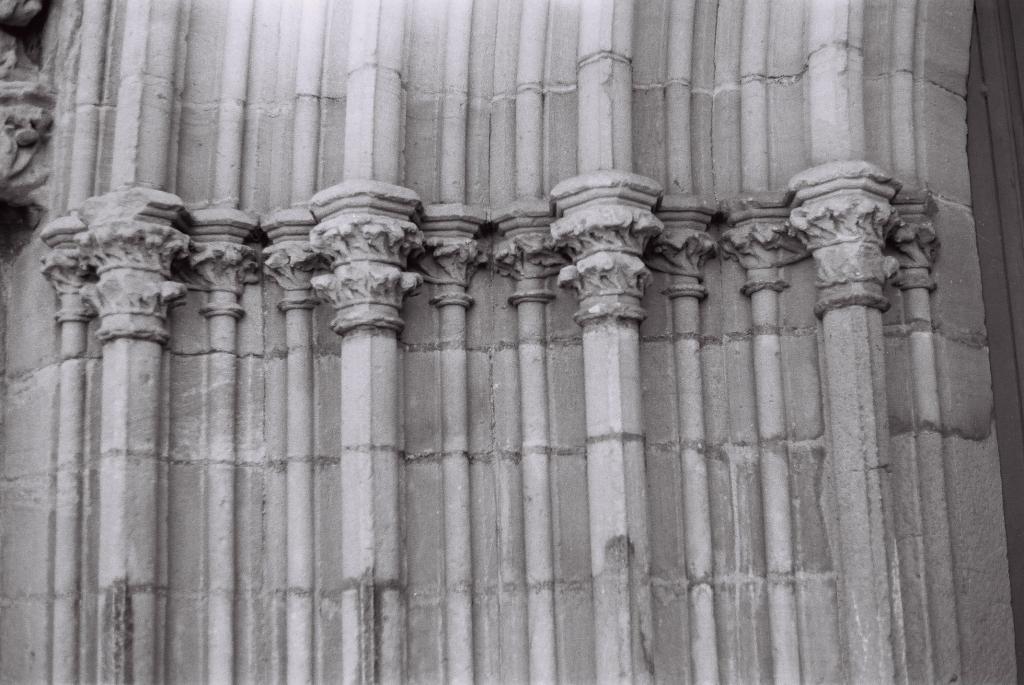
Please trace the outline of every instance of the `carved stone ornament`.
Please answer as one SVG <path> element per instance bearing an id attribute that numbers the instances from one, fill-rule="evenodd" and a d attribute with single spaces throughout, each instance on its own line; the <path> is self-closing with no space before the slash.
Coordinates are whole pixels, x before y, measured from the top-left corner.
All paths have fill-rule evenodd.
<path id="1" fill-rule="evenodd" d="M 189 240 L 176 226 L 182 225 L 182 204 L 176 196 L 150 189 L 133 188 L 110 193 L 87 200 L 80 212 L 89 230 L 77 234 L 76 239 L 89 263 L 96 269 L 98 283 L 83 287 L 83 296 L 100 313 L 101 325 L 98 334 L 101 340 L 125 337 L 165 342 L 168 336 L 164 323 L 170 305 L 183 297 L 188 289 L 182 284 L 169 280 L 172 262 L 187 255 Z"/>
<path id="2" fill-rule="evenodd" d="M 418 265 L 423 274 L 424 281 L 430 284 L 456 286 L 463 289 L 467 288 L 471 278 L 481 260 L 482 256 L 475 239 L 428 236 L 424 241 L 425 251 L 418 261 Z"/>
<path id="3" fill-rule="evenodd" d="M 929 203 L 927 196 L 921 193 L 907 194 L 893 202 L 899 216 L 890 230 L 887 243 L 899 265 L 899 269 L 894 284 L 901 289 L 922 288 L 934 290 L 935 282 L 931 274 L 932 268 L 938 255 L 939 242 L 930 217 L 927 212 Z"/>
<path id="4" fill-rule="evenodd" d="M 310 290 L 310 281 L 315 272 L 328 270 L 325 256 L 309 245 L 309 232 L 315 224 L 315 218 L 307 208 L 288 208 L 272 212 L 262 222 L 262 227 L 273 244 L 263 249 L 263 269 L 282 289 L 293 293 Z M 278 305 L 283 308 L 310 308 L 316 304 L 316 298 L 308 297 L 290 297 Z"/>
<path id="5" fill-rule="evenodd" d="M 75 214 L 53 220 L 42 229 L 40 237 L 51 249 L 42 259 L 43 273 L 59 296 L 60 306 L 55 318 L 60 322 L 71 321 L 85 322 L 94 317 L 97 313 L 94 307 L 81 296 L 84 286 L 96 280 L 95 274 L 88 264 L 75 237 L 87 229 L 84 224 Z"/>
<path id="6" fill-rule="evenodd" d="M 313 277 L 311 284 L 321 300 L 330 303 L 338 312 L 331 324 L 332 330 L 341 335 L 360 327 L 389 329 L 400 332 L 404 324 L 398 312 L 405 297 L 412 294 L 422 283 L 422 277 L 418 274 L 402 271 L 394 265 L 376 261 L 365 260 L 346 263 L 335 268 L 333 274 L 324 274 Z"/>
<path id="7" fill-rule="evenodd" d="M 822 165 L 797 176 L 790 186 L 796 190 L 796 201 L 802 204 L 791 211 L 790 223 L 798 237 L 813 254 L 816 263 L 819 298 L 815 310 L 819 316 L 832 309 L 847 306 L 866 306 L 885 310 L 890 306 L 881 289 L 896 268 L 896 261 L 882 254 L 883 242 L 898 217 L 889 202 L 900 186 L 867 162 L 841 162 Z"/>
<path id="8" fill-rule="evenodd" d="M 578 258 L 605 251 L 616 251 L 641 256 L 648 241 L 662 231 L 664 225 L 650 211 L 642 208 L 623 205 L 598 204 L 576 210 L 572 214 L 557 220 L 551 225 L 551 234 L 558 246 Z"/>
<path id="9" fill-rule="evenodd" d="M 311 287 L 311 279 L 316 272 L 326 270 L 327 264 L 323 254 L 312 248 L 307 242 L 284 242 L 266 247 L 263 251 L 263 269 L 269 275 L 286 291 L 306 290 Z"/>
<path id="10" fill-rule="evenodd" d="M 749 220 L 730 228 L 723 232 L 720 243 L 721 250 L 724 256 L 735 259 L 747 270 L 777 268 L 800 261 L 809 255 L 808 250 L 789 223 L 788 216 Z"/>
<path id="11" fill-rule="evenodd" d="M 415 263 L 426 282 L 437 285 L 437 296 L 431 300 L 432 304 L 441 306 L 449 304 L 469 307 L 473 300 L 464 293 L 478 265 L 486 261 L 486 257 L 479 248 L 477 237 L 481 228 L 487 219 L 486 212 L 482 209 L 460 204 L 427 205 L 423 211 L 421 227 L 424 250 Z"/>
<path id="12" fill-rule="evenodd" d="M 668 227 L 651 243 L 647 264 L 651 269 L 662 272 L 701 280 L 704 263 L 718 251 L 715 241 L 705 230 L 686 227 Z"/>
<path id="13" fill-rule="evenodd" d="M 0 201 L 19 206 L 39 203 L 34 193 L 46 183 L 49 171 L 44 163 L 36 160 L 49 137 L 53 122 L 50 112 L 49 95 L 37 84 L 21 82 L 14 83 L 0 82 L 0 115 L 2 122 L 0 133 Z"/>
<path id="14" fill-rule="evenodd" d="M 494 218 L 500 237 L 493 255 L 495 266 L 498 272 L 515 279 L 543 279 L 556 274 L 567 261 L 565 255 L 558 251 L 550 231 L 550 226 L 553 220 L 549 203 L 542 200 L 523 200 L 496 212 Z"/>
<path id="15" fill-rule="evenodd" d="M 199 290 L 231 292 L 239 296 L 245 284 L 255 282 L 259 272 L 259 266 L 256 250 L 249 246 L 228 242 L 198 243 L 194 241 L 190 244 L 187 258 L 177 273 L 187 285 Z"/>
<path id="16" fill-rule="evenodd" d="M 636 175 L 617 172 L 598 172 L 569 179 L 551 191 L 557 210 L 566 214 L 551 224 L 551 234 L 557 246 L 573 258 L 574 263 L 563 268 L 559 274 L 559 285 L 577 290 L 581 304 L 575 318 L 580 325 L 606 320 L 639 321 L 646 316 L 638 301 L 650 279 L 650 274 L 641 256 L 650 240 L 662 232 L 664 224 L 650 211 L 661 195 L 660 187 L 653 181 Z"/>
<path id="17" fill-rule="evenodd" d="M 345 213 L 333 217 L 316 225 L 310 232 L 310 245 L 324 255 L 333 269 L 348 263 L 362 261 L 374 261 L 404 267 L 409 256 L 422 250 L 422 236 L 416 225 L 409 221 L 385 215 L 364 213 Z"/>

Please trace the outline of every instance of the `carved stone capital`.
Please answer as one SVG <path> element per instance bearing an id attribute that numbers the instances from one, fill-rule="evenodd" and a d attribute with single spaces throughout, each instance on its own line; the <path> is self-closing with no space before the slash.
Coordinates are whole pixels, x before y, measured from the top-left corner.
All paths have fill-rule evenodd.
<path id="1" fill-rule="evenodd" d="M 648 242 L 662 232 L 663 226 L 650 210 L 660 198 L 660 186 L 655 182 L 636 175 L 617 172 L 599 172 L 569 179 L 551 191 L 557 211 L 564 216 L 551 224 L 551 234 L 557 246 L 565 250 L 574 260 L 574 264 L 563 268 L 559 275 L 559 285 L 576 289 L 581 301 L 576 318 L 581 325 L 605 319 L 641 320 L 645 314 L 638 302 L 649 280 L 649 273 L 641 257 Z"/>
<path id="2" fill-rule="evenodd" d="M 256 282 L 259 271 L 256 249 L 243 245 L 243 241 L 250 238 L 256 227 L 256 221 L 246 213 L 233 209 L 209 208 L 192 211 L 185 230 L 192 239 L 187 260 L 183 260 L 179 273 L 183 281 L 191 287 L 200 290 L 229 292 L 238 297 L 246 283 Z"/>
<path id="3" fill-rule="evenodd" d="M 729 228 L 723 232 L 720 243 L 723 255 L 737 260 L 747 272 L 749 278 L 740 291 L 749 296 L 761 290 L 773 290 L 778 292 L 788 287 L 789 283 L 780 277 L 779 268 L 799 261 L 809 256 L 809 251 L 789 222 L 788 194 L 776 194 L 740 199 L 727 204 Z"/>
<path id="4" fill-rule="evenodd" d="M 88 229 L 75 237 L 83 253 L 96 270 L 98 283 L 83 288 L 83 295 L 97 310 L 101 318 L 99 337 L 103 340 L 125 337 L 165 342 L 168 336 L 165 325 L 168 306 L 185 295 L 186 287 L 170 280 L 171 263 L 187 254 L 189 238 L 181 232 L 183 210 L 180 199 L 173 195 L 152 189 L 130 188 L 88 199 L 83 205 L 81 215 Z"/>
<path id="5" fill-rule="evenodd" d="M 532 279 L 543 279 L 556 274 L 566 262 L 566 258 L 556 249 L 550 229 L 553 219 L 549 202 L 540 199 L 533 201 L 520 201 L 497 212 L 494 217 L 500 238 L 494 253 L 495 264 L 498 271 L 517 280 Z"/>
<path id="6" fill-rule="evenodd" d="M 822 165 L 797 176 L 790 182 L 798 205 L 791 213 L 790 222 L 798 237 L 813 254 L 817 267 L 819 300 L 815 310 L 819 316 L 832 309 L 847 306 L 866 306 L 886 310 L 890 304 L 881 290 L 896 268 L 895 260 L 882 254 L 883 242 L 896 217 L 890 202 L 900 186 L 875 167 L 865 162 L 840 162 Z"/>
<path id="7" fill-rule="evenodd" d="M 333 273 L 315 276 L 312 280 L 312 286 L 320 298 L 334 307 L 338 312 L 331 324 L 332 330 L 341 335 L 360 327 L 391 329 L 397 332 L 402 330 L 403 322 L 398 312 L 405 297 L 412 294 L 422 283 L 422 277 L 418 274 L 403 271 L 392 264 L 367 260 L 342 264 L 335 268 Z"/>
<path id="8" fill-rule="evenodd" d="M 899 215 L 888 235 L 888 245 L 899 266 L 899 270 L 895 283 L 900 289 L 923 288 L 932 290 L 936 287 L 930 271 L 938 254 L 939 242 L 929 215 L 929 198 L 923 193 L 913 193 L 904 191 L 894 200 L 893 205 Z"/>
<path id="9" fill-rule="evenodd" d="M 703 278 L 703 266 L 716 252 L 716 243 L 707 233 L 707 227 L 714 213 L 714 207 L 697 197 L 676 195 L 664 197 L 656 216 L 664 223 L 664 229 L 649 245 L 646 263 L 651 269 L 682 278 L 669 289 L 672 295 L 692 294 L 703 297 L 703 287 L 699 285 Z M 676 288 L 683 280 L 691 281 L 695 288 L 691 288 L 684 293 Z"/>
<path id="10" fill-rule="evenodd" d="M 441 306 L 448 304 L 467 306 L 472 305 L 472 299 L 464 293 L 482 257 L 476 239 L 481 226 L 487 221 L 485 211 L 463 205 L 448 204 L 444 205 L 431 205 L 424 208 L 422 223 L 423 242 L 425 250 L 416 263 L 426 282 L 439 286 L 438 296 L 432 299 L 432 303 Z"/>
<path id="11" fill-rule="evenodd" d="M 318 193 L 311 202 L 312 210 L 319 222 L 310 232 L 310 246 L 325 256 L 333 273 L 314 277 L 310 283 L 318 295 L 337 310 L 331 328 L 341 336 L 358 328 L 400 331 L 403 325 L 399 312 L 403 299 L 422 283 L 421 275 L 403 272 L 408 258 L 422 250 L 422 235 L 411 219 L 419 211 L 419 201 L 415 194 L 401 187 L 370 181 L 349 181 Z"/>
<path id="12" fill-rule="evenodd" d="M 263 249 L 263 270 L 291 295 L 278 305 L 283 309 L 298 308 L 313 308 L 317 300 L 308 294 L 314 272 L 327 270 L 325 257 L 309 245 L 309 233 L 315 224 L 315 218 L 309 210 L 300 208 L 290 208 L 273 212 L 261 223 L 272 244 Z"/>
<path id="13" fill-rule="evenodd" d="M 607 204 L 600 204 L 576 209 L 570 214 L 554 222 L 551 227 L 551 233 L 557 245 L 576 258 L 607 251 L 621 252 L 640 256 L 651 239 L 662 232 L 663 226 L 650 210 L 638 207 Z"/>
<path id="14" fill-rule="evenodd" d="M 52 250 L 42 258 L 43 273 L 59 295 L 60 308 L 57 314 L 58 321 L 86 321 L 96 315 L 95 309 L 82 298 L 82 289 L 86 284 L 95 280 L 95 276 L 76 239 L 77 235 L 85 231 L 86 226 L 77 215 L 68 215 L 54 220 L 42 228 L 40 238 Z"/>

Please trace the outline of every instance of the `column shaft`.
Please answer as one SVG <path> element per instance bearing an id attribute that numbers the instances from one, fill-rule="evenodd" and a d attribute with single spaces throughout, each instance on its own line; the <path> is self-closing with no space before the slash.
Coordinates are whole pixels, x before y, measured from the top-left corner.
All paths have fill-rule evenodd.
<path id="1" fill-rule="evenodd" d="M 674 353 L 679 409 L 679 433 L 683 480 L 682 485 L 686 570 L 689 583 L 688 597 L 690 626 L 690 647 L 693 682 L 701 684 L 717 683 L 719 679 L 716 622 L 714 610 L 713 551 L 708 480 L 704 449 L 705 442 L 704 419 L 703 374 L 700 356 L 699 329 L 700 325 L 699 298 L 681 293 L 677 295 L 671 292 Z"/>
<path id="2" fill-rule="evenodd" d="M 341 603 L 343 681 L 348 682 L 398 682 L 404 678 L 405 620 L 399 509 L 400 394 L 398 334 L 403 325 L 399 312 L 403 299 L 423 282 L 421 276 L 403 271 L 408 255 L 423 245 L 418 227 L 408 220 L 419 208 L 418 196 L 406 189 L 374 181 L 348 181 L 320 192 L 310 201 L 319 223 L 310 231 L 311 246 L 329 262 L 333 273 L 313 277 L 312 285 L 320 297 L 331 304 L 337 313 L 330 326 L 342 338 L 340 382 L 342 390 L 340 423 L 342 504 L 341 539 L 344 586 Z"/>
<path id="3" fill-rule="evenodd" d="M 829 458 L 837 506 L 836 550 L 839 572 L 840 631 L 845 642 L 847 677 L 854 682 L 888 682 L 898 677 L 903 668 L 902 628 L 894 618 L 902 615 L 899 594 L 893 584 L 899 576 L 888 480 L 888 429 L 881 310 L 889 306 L 881 287 L 896 265 L 881 254 L 881 244 L 894 216 L 889 201 L 899 187 L 878 169 L 862 161 L 825 164 L 803 172 L 791 181 L 797 206 L 789 219 L 797 234 L 813 254 L 817 268 L 819 294 L 816 311 L 821 319 L 821 339 L 827 414 Z"/>
<path id="4" fill-rule="evenodd" d="M 509 301 L 516 308 L 520 405 L 520 430 L 525 576 L 527 591 L 527 626 L 530 682 L 556 682 L 558 678 L 558 648 L 555 629 L 552 495 L 551 490 L 546 307 L 556 296 L 548 289 L 547 280 L 565 260 L 552 249 L 550 231 L 550 205 L 542 200 L 521 200 L 512 206 L 499 212 L 493 219 L 503 239 L 496 250 L 495 262 L 502 271 L 517 279 L 514 293 Z M 532 54 L 520 57 L 520 74 L 538 74 L 540 54 L 536 45 L 526 42 Z M 523 27 L 531 26 L 545 18 L 542 6 L 524 7 Z"/>
<path id="5" fill-rule="evenodd" d="M 557 208 L 565 216 L 551 225 L 552 236 L 574 256 L 574 264 L 561 270 L 559 282 L 576 288 L 581 302 L 575 319 L 582 326 L 587 444 L 587 472 L 596 651 L 596 674 L 604 682 L 627 680 L 649 682 L 653 676 L 651 593 L 646 480 L 639 353 L 639 322 L 645 315 L 638 302 L 650 275 L 639 256 L 651 237 L 661 232 L 662 224 L 649 211 L 661 194 L 659 185 L 649 179 L 621 172 L 602 172 L 569 179 L 551 191 Z"/>
<path id="6" fill-rule="evenodd" d="M 341 408 L 341 482 L 344 511 L 342 523 L 342 563 L 346 586 L 342 596 L 342 656 L 345 682 L 396 682 L 402 679 L 404 652 L 404 616 L 400 579 L 397 418 L 398 414 L 398 357 L 397 340 L 393 331 L 358 330 L 343 337 L 340 381 L 343 389 Z"/>
<path id="7" fill-rule="evenodd" d="M 82 602 L 81 569 L 81 545 L 83 469 L 86 403 L 86 358 L 88 322 L 96 313 L 83 299 L 82 292 L 87 277 L 92 278 L 75 238 L 87 228 L 76 216 L 58 218 L 42 229 L 39 236 L 52 250 L 44 259 L 43 272 L 58 293 L 59 303 L 60 366 L 59 415 L 54 482 L 55 488 L 52 564 L 53 599 L 50 640 L 52 648 L 50 678 L 55 682 L 73 682 L 79 680 L 80 608 Z"/>
<path id="8" fill-rule="evenodd" d="M 284 313 L 287 355 L 285 386 L 286 474 L 285 478 L 286 582 L 286 674 L 289 683 L 312 683 L 314 679 L 314 597 L 315 587 L 314 550 L 314 414 L 313 399 L 314 393 L 313 338 L 312 334 L 313 310 L 317 302 L 311 290 L 312 272 L 322 266 L 322 262 L 309 245 L 309 230 L 315 223 L 310 210 L 295 208 L 274 213 L 263 225 L 273 244 L 264 250 L 264 269 L 283 289 L 283 296 L 277 307 Z"/>

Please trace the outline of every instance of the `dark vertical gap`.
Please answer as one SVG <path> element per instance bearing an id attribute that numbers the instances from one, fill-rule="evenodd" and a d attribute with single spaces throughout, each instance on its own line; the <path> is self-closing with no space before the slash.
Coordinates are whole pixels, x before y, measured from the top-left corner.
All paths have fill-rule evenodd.
<path id="1" fill-rule="evenodd" d="M 1022 56 L 1015 48 L 1015 35 L 1024 31 L 1024 16 L 1011 0 L 979 0 L 975 7 L 967 101 L 969 165 L 990 352 L 995 417 L 1003 485 L 1004 511 L 1019 682 L 1023 682 L 1020 666 L 1024 661 L 1024 500 L 1017 495 L 1024 490 L 1024 383 L 1019 366 L 1024 354 L 1024 308 L 1024 195 L 1020 184 L 1024 171 L 1024 107 L 1021 100 Z"/>

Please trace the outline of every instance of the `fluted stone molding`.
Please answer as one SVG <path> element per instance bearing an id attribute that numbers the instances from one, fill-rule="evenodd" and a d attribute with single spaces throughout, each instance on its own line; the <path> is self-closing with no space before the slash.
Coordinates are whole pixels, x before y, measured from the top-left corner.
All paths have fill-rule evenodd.
<path id="1" fill-rule="evenodd" d="M 440 352 L 440 392 L 445 399 L 441 407 L 441 422 L 445 579 L 445 678 L 451 682 L 471 682 L 474 676 L 473 641 L 474 634 L 472 597 L 473 577 L 470 471 L 468 454 L 469 438 L 469 397 L 466 343 L 466 311 L 474 302 L 466 291 L 481 257 L 476 238 L 487 217 L 483 210 L 459 204 L 427 205 L 423 210 L 421 223 L 424 251 L 417 262 L 426 282 L 432 284 L 433 296 L 429 302 L 438 309 Z"/>
<path id="2" fill-rule="evenodd" d="M 87 228 L 76 214 L 54 219 L 41 230 L 40 239 L 52 250 L 43 258 L 43 272 L 57 293 L 59 301 L 58 314 L 60 345 L 60 418 L 57 430 L 56 476 L 53 527 L 52 570 L 51 671 L 53 682 L 73 682 L 79 679 L 79 612 L 82 595 L 80 567 L 81 561 L 82 474 L 85 426 L 87 324 L 96 312 L 82 297 L 82 288 L 94 278 L 75 238 Z"/>
<path id="3" fill-rule="evenodd" d="M 648 247 L 647 264 L 652 269 L 669 275 L 669 283 L 662 293 L 670 299 L 673 337 L 673 357 L 675 365 L 680 459 L 682 466 L 682 495 L 686 577 L 688 582 L 689 641 L 691 673 L 694 683 L 718 683 L 719 678 L 713 571 L 713 545 L 709 483 L 704 451 L 705 442 L 703 372 L 700 355 L 700 337 L 701 326 L 700 303 L 708 294 L 703 282 L 705 262 L 717 253 L 717 246 L 706 230 L 716 210 L 712 204 L 697 196 L 669 195 L 662 198 L 657 215 L 666 228 Z"/>
<path id="4" fill-rule="evenodd" d="M 311 245 L 326 256 L 333 273 L 314 277 L 312 285 L 337 312 L 331 328 L 342 337 L 340 384 L 343 390 L 340 417 L 340 490 L 344 507 L 341 524 L 341 552 L 344 589 L 340 601 L 342 678 L 348 682 L 396 682 L 404 679 L 406 619 L 402 583 L 401 527 L 399 513 L 400 394 L 398 334 L 403 325 L 399 310 L 405 297 L 421 284 L 421 276 L 404 270 L 409 257 L 423 248 L 421 232 L 411 220 L 420 210 L 418 195 L 408 189 L 376 181 L 345 181 L 315 195 L 310 206 L 319 223 L 310 232 Z"/>
<path id="5" fill-rule="evenodd" d="M 525 549 L 525 575 L 528 588 L 527 605 L 530 682 L 555 682 L 558 678 L 555 626 L 552 498 L 550 470 L 550 449 L 546 335 L 546 305 L 556 298 L 547 283 L 565 263 L 565 258 L 556 251 L 550 234 L 551 208 L 548 202 L 538 199 L 519 201 L 496 212 L 492 219 L 498 230 L 499 241 L 493 256 L 498 271 L 517 280 L 515 290 L 509 301 L 516 308 L 520 396 L 520 422 L 523 519 L 526 532 Z"/>
<path id="6" fill-rule="evenodd" d="M 885 366 L 881 311 L 890 306 L 881 288 L 892 271 L 893 260 L 882 255 L 883 240 L 895 216 L 890 201 L 900 187 L 871 163 L 853 161 L 822 164 L 799 174 L 790 181 L 795 205 L 789 222 L 813 255 L 817 268 L 818 301 L 815 310 L 821 319 L 828 430 L 828 456 L 835 485 L 838 525 L 834 544 L 839 572 L 840 631 L 845 644 L 844 664 L 847 678 L 854 682 L 889 682 L 896 677 L 903 656 L 901 624 L 893 619 L 899 611 L 899 596 L 892 584 L 899 576 L 892 521 L 888 450 L 889 434 L 885 386 Z"/>
<path id="7" fill-rule="evenodd" d="M 571 255 L 574 263 L 561 269 L 558 283 L 576 289 L 581 303 L 575 319 L 583 328 L 587 446 L 587 470 L 596 649 L 596 673 L 599 679 L 650 681 L 653 667 L 646 646 L 654 638 L 649 580 L 650 569 L 639 355 L 639 323 L 646 315 L 639 302 L 650 276 L 641 256 L 648 242 L 662 231 L 662 223 L 651 213 L 662 192 L 657 182 L 631 173 L 609 171 L 582 175 L 563 181 L 551 193 L 559 217 L 550 228 L 556 243 Z"/>
<path id="8" fill-rule="evenodd" d="M 206 613 L 206 677 L 211 682 L 232 682 L 234 675 L 235 525 L 236 412 L 237 392 L 237 321 L 245 313 L 239 301 L 245 282 L 253 282 L 259 268 L 255 249 L 242 243 L 252 237 L 257 222 L 244 212 L 229 208 L 206 208 L 192 211 L 184 230 L 191 238 L 189 253 L 180 271 L 189 285 L 207 292 L 207 301 L 200 311 L 206 320 L 209 349 L 207 360 L 208 367 L 206 471 L 206 589 L 209 595 L 209 607 Z"/>
<path id="9" fill-rule="evenodd" d="M 926 192 L 903 189 L 892 201 L 899 215 L 888 236 L 888 246 L 899 266 L 894 282 L 902 292 L 903 320 L 909 336 L 910 378 L 913 394 L 913 437 L 909 445 L 895 439 L 894 470 L 897 539 L 900 549 L 903 606 L 907 637 L 907 670 L 910 681 L 952 682 L 961 678 L 961 663 L 947 493 L 947 456 L 942 431 L 943 421 L 939 390 L 930 293 L 937 287 L 931 273 L 940 246 L 931 221 L 933 203 Z"/>
<path id="10" fill-rule="evenodd" d="M 284 313 L 287 354 L 286 367 L 286 441 L 286 516 L 286 667 L 289 682 L 312 683 L 314 664 L 313 650 L 314 530 L 313 494 L 314 490 L 313 452 L 314 411 L 314 379 L 312 345 L 312 315 L 318 300 L 312 293 L 311 280 L 316 272 L 326 270 L 326 261 L 309 245 L 309 231 L 315 224 L 315 218 L 307 208 L 296 207 L 279 210 L 264 218 L 262 227 L 272 243 L 264 249 L 263 269 L 284 291 L 277 307 Z"/>
<path id="11" fill-rule="evenodd" d="M 158 495 L 161 485 L 159 468 L 163 347 L 168 338 L 166 319 L 168 307 L 183 296 L 187 287 L 170 279 L 172 262 L 188 253 L 188 238 L 180 229 L 184 226 L 182 202 L 174 195 L 148 188 L 126 188 L 86 200 L 79 213 L 88 229 L 75 237 L 97 274 L 98 283 L 85 286 L 86 296 L 100 315 L 99 338 L 103 343 L 98 512 L 97 572 L 99 633 L 97 680 L 153 682 L 159 675 L 160 606 L 164 590 L 158 563 Z"/>
<path id="12" fill-rule="evenodd" d="M 779 293 L 789 286 L 780 271 L 781 267 L 807 257 L 808 253 L 789 224 L 789 196 L 785 193 L 745 198 L 728 203 L 728 229 L 723 233 L 721 242 L 723 253 L 738 260 L 748 275 L 741 291 L 750 298 L 753 337 L 754 375 L 758 430 L 770 631 L 775 682 L 798 682 L 801 677 L 797 606 L 794 584 L 793 527 L 791 517 L 790 477 L 780 333 Z"/>

